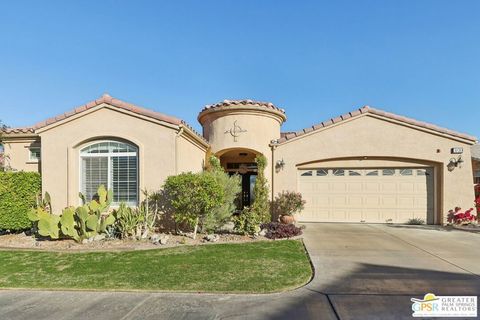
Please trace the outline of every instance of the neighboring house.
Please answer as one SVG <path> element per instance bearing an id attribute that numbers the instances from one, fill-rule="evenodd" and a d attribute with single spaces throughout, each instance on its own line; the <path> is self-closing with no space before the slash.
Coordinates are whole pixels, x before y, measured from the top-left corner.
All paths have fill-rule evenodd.
<path id="1" fill-rule="evenodd" d="M 302 193 L 307 202 L 304 210 L 297 219 L 301 221 L 332 222 L 403 223 L 410 218 L 421 218 L 431 224 L 445 223 L 447 211 L 457 206 L 465 208 L 472 206 L 473 196 L 471 146 L 477 142 L 474 137 L 368 107 L 364 107 L 297 132 L 281 133 L 281 126 L 286 120 L 285 111 L 269 103 L 246 100 L 225 101 L 205 107 L 199 114 L 198 119 L 203 128 L 203 137 L 184 122 L 176 118 L 142 108 L 105 95 L 99 99 L 31 127 L 9 129 L 4 132 L 5 150 L 9 156 L 9 165 L 16 170 L 40 171 L 42 175 L 42 189 L 51 193 L 54 211 L 59 211 L 65 206 L 78 204 L 78 191 L 91 198 L 99 184 L 105 184 L 114 191 L 116 204 L 122 201 L 135 205 L 142 199 L 141 189 L 158 190 L 167 176 L 187 171 L 201 171 L 209 154 L 217 155 L 227 171 L 241 174 L 243 187 L 241 200 L 244 207 L 252 202 L 252 192 L 257 172 L 255 157 L 263 153 L 269 164 L 266 170 L 272 197 L 283 190 L 294 190 Z"/>
<path id="2" fill-rule="evenodd" d="M 475 144 L 477 145 L 472 146 L 471 150 L 472 158 L 472 162 L 474 178 L 474 183 L 476 184 L 480 184 L 480 144 Z"/>

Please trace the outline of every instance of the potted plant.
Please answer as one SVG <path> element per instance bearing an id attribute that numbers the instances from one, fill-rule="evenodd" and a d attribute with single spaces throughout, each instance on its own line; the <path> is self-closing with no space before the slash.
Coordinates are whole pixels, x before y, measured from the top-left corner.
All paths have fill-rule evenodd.
<path id="1" fill-rule="evenodd" d="M 283 191 L 276 196 L 271 205 L 272 209 L 273 220 L 278 220 L 285 224 L 292 224 L 296 222 L 295 214 L 303 210 L 306 202 L 302 199 L 302 195 L 299 193 L 291 191 Z"/>

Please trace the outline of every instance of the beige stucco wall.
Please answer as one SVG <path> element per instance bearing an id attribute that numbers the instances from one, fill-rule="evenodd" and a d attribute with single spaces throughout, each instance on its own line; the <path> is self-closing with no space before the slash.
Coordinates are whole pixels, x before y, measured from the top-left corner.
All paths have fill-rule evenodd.
<path id="1" fill-rule="evenodd" d="M 322 167 L 363 166 L 379 166 L 392 167 L 410 163 L 414 166 L 431 166 L 435 168 L 436 187 L 438 192 L 436 214 L 445 221 L 447 211 L 456 207 L 468 208 L 472 207 L 473 193 L 472 168 L 470 150 L 471 142 L 454 140 L 450 138 L 427 132 L 376 117 L 372 115 L 367 115 L 344 121 L 338 124 L 288 141 L 277 146 L 275 152 L 275 159 L 284 159 L 285 167 L 274 175 L 274 194 L 283 190 L 298 190 L 298 167 L 314 167 L 313 161 L 329 160 L 329 162 L 317 165 Z M 462 168 L 457 168 L 450 172 L 445 168 L 450 159 L 459 156 L 452 155 L 449 150 L 454 147 L 463 147 L 464 151 L 462 157 L 465 162 Z M 355 157 L 358 159 L 352 160 L 344 160 Z"/>
<path id="2" fill-rule="evenodd" d="M 184 158 L 178 163 L 179 170 L 187 169 L 195 170 L 198 166 L 192 158 L 199 158 L 199 152 L 194 152 L 190 155 L 191 150 L 180 142 L 178 156 L 176 152 L 176 142 L 179 131 L 178 126 L 160 122 L 102 104 L 76 117 L 69 118 L 68 122 L 40 132 L 42 144 L 42 189 L 51 193 L 53 210 L 58 212 L 63 208 L 70 205 L 79 205 L 78 194 L 80 187 L 79 151 L 85 146 L 95 140 L 114 138 L 126 140 L 138 146 L 139 176 L 139 185 L 140 189 L 156 190 L 160 189 L 166 177 L 176 173 L 176 157 Z M 192 161 L 188 166 L 186 161 Z M 195 159 L 198 164 L 201 160 Z"/>
<path id="3" fill-rule="evenodd" d="M 234 106 L 200 113 L 199 120 L 203 127 L 203 135 L 210 143 L 212 153 L 219 156 L 231 150 L 238 149 L 250 151 L 256 154 L 263 154 L 267 159 L 268 163 L 265 174 L 270 182 L 272 172 L 271 168 L 272 158 L 271 149 L 269 146 L 270 142 L 280 138 L 280 128 L 286 117 L 282 112 L 261 107 L 250 106 L 242 107 Z M 239 132 L 236 138 L 230 133 L 234 126 L 235 122 L 245 132 Z"/>
<path id="4" fill-rule="evenodd" d="M 177 139 L 177 145 L 176 162 L 177 160 L 176 171 L 177 173 L 188 172 L 199 172 L 203 170 L 205 163 L 206 152 L 206 148 L 191 138 L 182 134 Z"/>
<path id="5" fill-rule="evenodd" d="M 39 137 L 23 137 L 20 135 L 15 136 L 5 136 L 3 140 L 4 152 L 7 157 L 5 162 L 6 166 L 11 168 L 16 171 L 40 172 L 41 161 L 30 161 L 30 147 L 40 147 L 40 142 Z"/>

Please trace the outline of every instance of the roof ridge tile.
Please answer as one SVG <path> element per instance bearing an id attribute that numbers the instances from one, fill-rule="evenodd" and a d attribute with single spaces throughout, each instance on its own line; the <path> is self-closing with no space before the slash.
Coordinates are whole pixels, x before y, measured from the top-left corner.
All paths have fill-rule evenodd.
<path id="1" fill-rule="evenodd" d="M 365 105 L 362 107 L 340 116 L 332 118 L 326 121 L 319 123 L 307 128 L 313 128 L 309 132 L 315 131 L 344 121 L 351 118 L 355 118 L 368 113 L 374 114 L 402 122 L 412 125 L 439 132 L 439 133 L 446 134 L 460 138 L 473 141 L 477 141 L 476 137 L 463 133 L 457 132 L 449 129 L 443 128 L 433 124 L 421 121 L 415 120 L 415 119 L 399 115 Z M 299 135 L 295 134 L 294 136 L 286 134 L 276 141 L 280 144 L 287 141 Z"/>

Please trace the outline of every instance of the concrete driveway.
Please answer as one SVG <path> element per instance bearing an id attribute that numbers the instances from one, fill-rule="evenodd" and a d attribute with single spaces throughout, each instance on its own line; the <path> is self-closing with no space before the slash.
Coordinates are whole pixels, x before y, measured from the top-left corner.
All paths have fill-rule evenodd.
<path id="1" fill-rule="evenodd" d="M 446 231 L 438 227 L 350 224 L 306 224 L 305 243 L 315 268 L 315 277 L 307 286 L 290 292 L 264 295 L 234 295 L 155 293 L 21 291 L 0 291 L 0 314 L 3 319 L 227 319 L 411 319 L 411 297 L 421 297 L 429 291 L 439 295 L 478 295 L 480 291 L 480 234 L 457 231 Z"/>
<path id="2" fill-rule="evenodd" d="M 432 292 L 438 295 L 480 295 L 480 234 L 469 233 L 461 231 L 450 231 L 434 226 L 371 225 L 365 224 L 307 224 L 304 241 L 315 267 L 315 277 L 305 288 L 326 294 L 337 315 L 341 319 L 411 319 L 411 297 L 422 297 L 426 293 Z"/>

